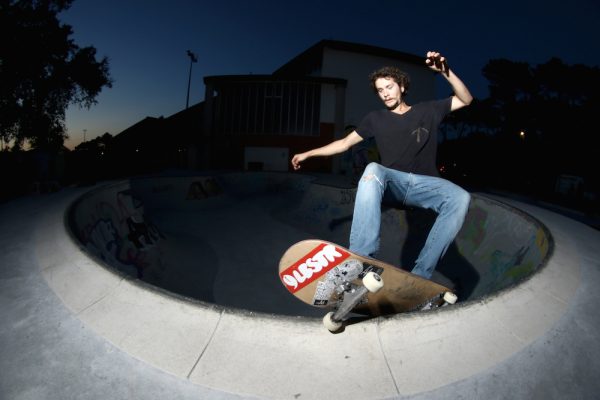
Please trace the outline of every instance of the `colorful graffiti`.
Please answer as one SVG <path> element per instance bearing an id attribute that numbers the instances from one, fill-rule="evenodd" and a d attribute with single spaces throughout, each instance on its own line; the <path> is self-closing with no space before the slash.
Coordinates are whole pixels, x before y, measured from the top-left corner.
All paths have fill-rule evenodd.
<path id="1" fill-rule="evenodd" d="M 129 189 L 111 193 L 114 197 L 107 199 L 100 199 L 96 202 L 87 203 L 84 210 L 79 210 L 81 215 L 85 220 L 85 224 L 78 221 L 77 226 L 81 227 L 78 231 L 79 239 L 89 252 L 122 271 L 138 278 L 143 278 L 145 271 L 160 260 L 160 252 L 157 245 L 164 237 L 156 226 L 145 219 L 142 201 L 134 197 Z"/>
<path id="2" fill-rule="evenodd" d="M 471 207 L 462 229 L 461 235 L 466 241 L 470 242 L 474 249 L 480 247 L 485 236 L 485 227 L 488 215 L 487 211 L 477 205 Z"/>
<path id="3" fill-rule="evenodd" d="M 195 181 L 190 184 L 187 195 L 186 200 L 200 200 L 216 196 L 221 195 L 223 191 L 217 181 L 212 177 L 207 177 Z"/>
<path id="4" fill-rule="evenodd" d="M 479 282 L 473 295 L 476 297 L 508 287 L 519 282 L 532 274 L 539 268 L 550 248 L 550 242 L 546 231 L 525 215 L 487 199 L 476 197 L 473 201 L 465 222 L 462 229 L 457 238 L 458 248 L 462 257 L 478 268 Z"/>

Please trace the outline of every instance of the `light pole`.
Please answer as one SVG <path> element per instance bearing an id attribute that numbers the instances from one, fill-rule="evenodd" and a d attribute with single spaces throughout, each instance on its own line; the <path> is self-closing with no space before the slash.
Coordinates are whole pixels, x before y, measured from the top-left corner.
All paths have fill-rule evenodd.
<path id="1" fill-rule="evenodd" d="M 187 91 L 186 106 L 186 110 L 189 106 L 189 97 L 191 81 L 192 65 L 197 62 L 197 58 L 196 55 L 189 50 L 187 50 L 187 54 L 190 58 L 190 63 L 189 74 Z"/>

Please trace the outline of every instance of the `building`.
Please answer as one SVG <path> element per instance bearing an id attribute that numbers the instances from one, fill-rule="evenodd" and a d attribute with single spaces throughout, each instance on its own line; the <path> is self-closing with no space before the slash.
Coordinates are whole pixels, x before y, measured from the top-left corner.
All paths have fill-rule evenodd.
<path id="1" fill-rule="evenodd" d="M 160 122 L 164 128 L 174 132 L 165 137 L 180 137 L 181 143 L 173 144 L 174 148 L 185 150 L 189 168 L 196 169 L 242 169 L 288 171 L 293 154 L 326 144 L 344 135 L 354 126 L 358 125 L 365 114 L 383 106 L 370 87 L 368 77 L 371 72 L 385 65 L 396 65 L 409 74 L 412 86 L 408 98 L 410 104 L 435 97 L 435 74 L 425 66 L 424 57 L 373 46 L 323 39 L 282 66 L 270 75 L 242 75 L 208 76 L 204 78 L 206 90 L 204 102 L 194 110 L 201 110 L 201 121 L 194 121 L 194 130 L 170 123 L 172 116 Z M 353 157 L 350 152 L 344 156 L 309 160 L 304 166 L 305 170 L 350 174 L 353 169 Z M 185 110 L 177 114 L 179 120 L 190 120 L 181 115 L 193 112 Z M 181 131 L 194 137 L 183 140 Z"/>
<path id="2" fill-rule="evenodd" d="M 409 74 L 416 90 L 410 92 L 410 102 L 416 102 L 435 97 L 435 84 L 434 73 L 425 66 L 423 57 L 378 47 L 324 39 L 308 49 L 269 75 L 210 76 L 204 79 L 206 87 L 203 126 L 203 141 L 205 166 L 234 167 L 249 169 L 288 170 L 290 157 L 295 153 L 326 144 L 344 135 L 354 126 L 358 125 L 366 112 L 383 107 L 380 101 L 373 93 L 368 82 L 368 74 L 384 65 L 396 65 Z M 326 159 L 314 159 L 307 162 L 306 169 L 347 174 L 352 170 L 352 155 L 348 155 Z"/>

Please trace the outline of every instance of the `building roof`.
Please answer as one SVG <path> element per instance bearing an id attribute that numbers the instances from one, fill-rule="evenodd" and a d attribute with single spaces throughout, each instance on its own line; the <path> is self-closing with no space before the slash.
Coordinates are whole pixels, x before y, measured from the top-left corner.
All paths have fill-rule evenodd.
<path id="1" fill-rule="evenodd" d="M 347 83 L 346 79 L 323 77 L 315 77 L 303 75 L 294 75 L 293 77 L 288 74 L 284 75 L 260 75 L 252 74 L 250 75 L 230 75 L 208 76 L 204 76 L 204 83 L 215 83 L 246 82 L 250 82 L 257 81 L 255 82 L 274 81 L 284 81 L 292 78 L 296 82 L 304 81 L 309 82 L 326 83 L 341 84 L 343 85 Z"/>
<path id="2" fill-rule="evenodd" d="M 321 68 L 325 48 L 388 58 L 394 58 L 406 62 L 422 66 L 423 64 L 423 57 L 412 54 L 390 49 L 368 45 L 341 41 L 329 40 L 321 40 L 276 70 L 273 75 L 308 75 L 312 72 Z"/>
<path id="3" fill-rule="evenodd" d="M 203 108 L 204 104 L 200 102 L 174 114 L 166 118 L 162 117 L 157 118 L 153 117 L 147 117 L 126 129 L 115 136 L 115 143 L 122 145 L 136 146 L 141 143 L 163 143 L 167 134 L 170 141 L 174 143 L 181 144 L 190 142 L 194 136 L 192 133 L 202 129 Z"/>

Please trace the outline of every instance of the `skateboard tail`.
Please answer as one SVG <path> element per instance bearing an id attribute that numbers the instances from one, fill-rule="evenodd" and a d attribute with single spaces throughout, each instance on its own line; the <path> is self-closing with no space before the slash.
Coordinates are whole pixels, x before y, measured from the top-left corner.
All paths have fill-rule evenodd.
<path id="1" fill-rule="evenodd" d="M 289 291 L 294 294 L 317 280 L 329 271 L 343 262 L 351 255 L 342 248 L 328 243 L 322 243 L 304 255 L 279 274 L 282 282 Z"/>

